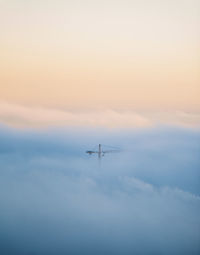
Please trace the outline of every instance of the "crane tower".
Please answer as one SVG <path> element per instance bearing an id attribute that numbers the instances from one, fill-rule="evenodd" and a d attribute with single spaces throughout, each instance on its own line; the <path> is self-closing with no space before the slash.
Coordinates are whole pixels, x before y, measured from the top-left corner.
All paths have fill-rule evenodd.
<path id="1" fill-rule="evenodd" d="M 90 155 L 94 154 L 98 154 L 98 157 L 100 161 L 102 157 L 103 156 L 107 153 L 119 152 L 121 151 L 117 148 L 112 146 L 103 145 L 103 147 L 108 147 L 111 149 L 107 150 L 103 150 L 102 148 L 102 144 L 99 144 L 98 146 L 98 150 L 89 150 L 85 152 L 88 153 Z"/>

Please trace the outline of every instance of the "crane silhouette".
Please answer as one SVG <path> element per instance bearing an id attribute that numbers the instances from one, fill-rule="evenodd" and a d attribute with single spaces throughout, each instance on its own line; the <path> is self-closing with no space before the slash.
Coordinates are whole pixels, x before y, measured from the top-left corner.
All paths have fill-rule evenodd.
<path id="1" fill-rule="evenodd" d="M 116 147 L 105 145 L 99 144 L 98 146 L 98 150 L 87 150 L 86 153 L 88 153 L 90 155 L 94 154 L 98 154 L 98 158 L 100 162 L 101 160 L 101 159 L 105 154 L 109 153 L 113 153 L 120 152 L 120 149 Z M 109 149 L 105 150 L 101 148 L 103 147 L 101 146 L 106 147 L 111 149 Z"/>

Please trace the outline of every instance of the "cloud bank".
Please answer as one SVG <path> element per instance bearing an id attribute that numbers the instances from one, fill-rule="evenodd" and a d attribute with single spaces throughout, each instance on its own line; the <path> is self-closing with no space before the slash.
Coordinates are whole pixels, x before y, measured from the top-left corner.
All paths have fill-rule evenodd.
<path id="1" fill-rule="evenodd" d="M 197 112 L 171 111 L 134 111 L 109 109 L 93 110 L 79 110 L 73 111 L 67 110 L 63 110 L 56 108 L 39 108 L 27 106 L 6 103 L 4 102 L 0 102 L 0 122 L 11 126 L 20 127 L 37 127 L 60 126 L 95 127 L 118 128 L 133 128 L 150 127 L 160 125 L 174 125 L 183 127 L 200 128 L 200 114 Z"/>
<path id="2" fill-rule="evenodd" d="M 1 126 L 0 131 L 0 226 L 0 254 L 36 254 L 40 255 L 51 254 L 171 254 L 200 254 L 200 218 L 200 202 L 199 143 L 200 133 L 196 131 L 173 128 L 151 129 L 139 131 L 115 132 L 93 129 L 83 130 L 55 129 L 34 132 L 29 130 L 18 131 Z M 103 157 L 100 167 L 96 157 L 85 154 L 85 150 L 90 149 L 99 142 L 119 147 L 123 150 L 117 154 L 108 154 Z"/>

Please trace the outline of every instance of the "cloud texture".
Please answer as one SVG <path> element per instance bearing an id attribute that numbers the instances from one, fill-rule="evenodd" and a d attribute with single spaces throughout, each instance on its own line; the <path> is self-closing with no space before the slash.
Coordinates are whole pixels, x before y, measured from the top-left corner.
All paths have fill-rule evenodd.
<path id="1" fill-rule="evenodd" d="M 198 128 L 200 127 L 200 116 L 199 112 L 171 111 L 155 111 L 123 110 L 110 109 L 88 110 L 71 110 L 55 108 L 39 107 L 32 107 L 24 105 L 11 104 L 0 101 L 0 122 L 11 126 L 20 127 L 39 127 L 58 126 L 95 127 L 118 128 L 132 128 L 151 127 L 159 124 L 164 125 L 174 125 L 183 127 Z"/>
<path id="2" fill-rule="evenodd" d="M 199 143 L 200 133 L 192 130 L 169 128 L 128 131 L 123 133 L 118 131 L 112 132 L 98 129 L 77 130 L 51 129 L 44 132 L 27 130 L 19 131 L 6 128 L 2 126 L 0 130 L 0 226 L 0 248 L 1 254 L 42 254 L 140 254 L 200 254 L 200 218 L 199 157 Z M 90 149 L 99 142 L 119 147 L 123 150 L 117 154 L 106 154 L 99 167 L 97 157 L 85 155 L 85 150 Z"/>

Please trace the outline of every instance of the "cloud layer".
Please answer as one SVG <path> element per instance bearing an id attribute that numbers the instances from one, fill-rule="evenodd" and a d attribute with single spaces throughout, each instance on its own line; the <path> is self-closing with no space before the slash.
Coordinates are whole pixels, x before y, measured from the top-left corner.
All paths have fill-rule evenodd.
<path id="1" fill-rule="evenodd" d="M 127 131 L 126 133 L 92 129 L 79 131 L 59 129 L 34 132 L 29 130 L 19 131 L 2 127 L 0 131 L 0 201 L 1 205 L 0 218 L 0 248 L 2 254 L 104 254 L 199 254 L 200 250 L 200 224 L 199 215 L 200 211 L 199 158 L 199 132 L 189 130 L 164 128 L 139 131 Z M 104 144 L 109 144 L 120 147 L 122 151 L 116 154 L 106 154 L 99 167 L 97 157 L 85 155 L 85 150 L 90 149 L 100 141 Z"/>
<path id="2" fill-rule="evenodd" d="M 92 111 L 80 110 L 73 111 L 67 110 L 62 110 L 58 108 L 40 108 L 6 103 L 4 102 L 0 102 L 0 122 L 4 123 L 11 126 L 24 127 L 36 127 L 59 126 L 73 126 L 96 127 L 119 128 L 128 128 L 149 127 L 159 125 L 174 125 L 195 128 L 200 128 L 200 116 L 198 112 L 170 111 L 163 112 L 155 111 L 143 112 L 145 111 L 138 111 L 106 109 L 96 110 Z"/>

